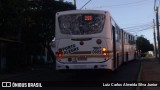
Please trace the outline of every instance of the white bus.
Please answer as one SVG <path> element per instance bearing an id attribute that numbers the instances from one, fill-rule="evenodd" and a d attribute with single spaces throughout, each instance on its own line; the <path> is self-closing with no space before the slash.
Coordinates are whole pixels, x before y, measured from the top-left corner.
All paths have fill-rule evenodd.
<path id="1" fill-rule="evenodd" d="M 56 50 L 56 70 L 73 69 L 105 69 L 114 70 L 123 63 L 128 62 L 126 61 L 134 60 L 135 56 L 135 43 L 134 36 L 120 29 L 111 16 L 109 12 L 105 11 L 97 10 L 74 10 L 70 11 L 56 12 L 56 27 L 55 31 L 56 45 L 55 52 Z"/>

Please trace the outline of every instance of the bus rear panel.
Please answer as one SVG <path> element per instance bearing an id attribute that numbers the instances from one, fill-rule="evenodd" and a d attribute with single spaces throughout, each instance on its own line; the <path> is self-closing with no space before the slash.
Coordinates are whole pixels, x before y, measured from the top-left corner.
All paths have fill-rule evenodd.
<path id="1" fill-rule="evenodd" d="M 103 34 L 102 36 L 106 22 L 106 16 L 104 12 L 102 13 L 87 12 L 83 13 L 78 13 L 74 12 L 76 13 L 65 14 L 65 13 L 62 14 L 58 13 L 57 18 L 58 26 L 57 24 L 56 33 L 57 35 L 61 35 L 63 37 L 58 36 L 56 36 L 60 38 L 56 38 L 56 53 L 57 57 L 56 62 L 56 68 L 57 70 L 62 69 L 107 69 L 111 68 L 111 65 L 108 64 L 110 59 L 111 59 L 111 54 L 108 53 L 107 42 L 106 38 Z"/>

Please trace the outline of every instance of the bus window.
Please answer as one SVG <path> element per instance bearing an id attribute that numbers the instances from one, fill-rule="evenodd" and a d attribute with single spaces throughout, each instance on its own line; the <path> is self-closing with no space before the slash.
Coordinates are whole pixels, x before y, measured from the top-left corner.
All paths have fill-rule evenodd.
<path id="1" fill-rule="evenodd" d="M 112 40 L 113 38 L 113 32 L 115 29 L 115 28 L 112 24 L 111 36 Z"/>
<path id="2" fill-rule="evenodd" d="M 93 34 L 100 33 L 103 29 L 105 21 L 105 15 L 101 14 L 70 14 L 68 15 L 62 15 L 58 17 L 59 24 L 60 30 L 62 34 L 78 35 L 84 35 Z"/>
<path id="3" fill-rule="evenodd" d="M 120 33 L 119 29 L 117 29 L 116 34 L 116 41 L 119 42 L 120 42 L 121 36 L 120 38 Z"/>
<path id="4" fill-rule="evenodd" d="M 126 43 L 128 43 L 128 34 L 126 32 L 125 40 L 126 38 Z"/>
<path id="5" fill-rule="evenodd" d="M 119 42 L 119 38 L 118 29 L 116 32 L 116 41 Z"/>

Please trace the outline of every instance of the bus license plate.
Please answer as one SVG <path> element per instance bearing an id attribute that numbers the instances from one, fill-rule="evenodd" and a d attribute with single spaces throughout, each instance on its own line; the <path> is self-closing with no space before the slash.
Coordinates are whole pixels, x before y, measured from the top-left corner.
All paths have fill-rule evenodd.
<path id="1" fill-rule="evenodd" d="M 86 61 L 87 59 L 87 57 L 85 56 L 82 56 L 78 57 L 78 60 L 81 61 Z"/>

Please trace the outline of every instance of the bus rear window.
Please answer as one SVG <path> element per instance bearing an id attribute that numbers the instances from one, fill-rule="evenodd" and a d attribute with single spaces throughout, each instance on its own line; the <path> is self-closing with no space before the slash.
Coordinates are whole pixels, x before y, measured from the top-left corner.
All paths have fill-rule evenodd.
<path id="1" fill-rule="evenodd" d="M 58 17 L 59 24 L 60 30 L 62 34 L 78 35 L 82 35 L 93 34 L 100 33 L 103 29 L 105 21 L 105 15 L 101 14 L 70 14 L 68 15 L 62 15 Z"/>

